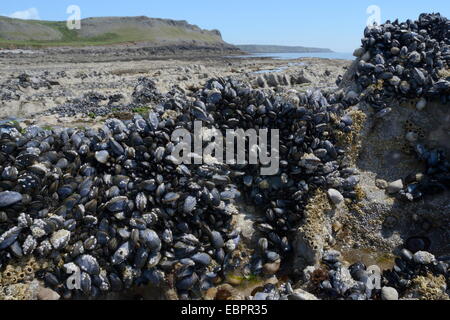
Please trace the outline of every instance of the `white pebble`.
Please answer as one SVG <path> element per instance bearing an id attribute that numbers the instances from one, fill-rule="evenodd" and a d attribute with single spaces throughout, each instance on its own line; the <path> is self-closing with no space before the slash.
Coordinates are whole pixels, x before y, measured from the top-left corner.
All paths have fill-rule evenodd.
<path id="1" fill-rule="evenodd" d="M 417 264 L 427 265 L 432 263 L 436 260 L 435 259 L 434 255 L 428 252 L 422 251 L 420 251 L 414 254 L 414 262 L 419 263 Z"/>
<path id="2" fill-rule="evenodd" d="M 344 200 L 344 198 L 342 194 L 337 190 L 333 189 L 329 189 L 328 191 L 328 195 L 331 201 L 336 205 L 337 205 L 343 202 Z"/>
<path id="3" fill-rule="evenodd" d="M 390 183 L 388 186 L 387 190 L 389 194 L 393 194 L 397 193 L 403 189 L 404 187 L 402 180 L 401 179 Z"/>
<path id="4" fill-rule="evenodd" d="M 399 299 L 399 295 L 396 289 L 391 287 L 383 287 L 381 292 L 382 300 L 397 300 Z"/>
<path id="5" fill-rule="evenodd" d="M 424 110 L 426 108 L 427 104 L 427 100 L 425 98 L 421 98 L 417 103 L 416 105 L 416 109 L 420 111 Z"/>

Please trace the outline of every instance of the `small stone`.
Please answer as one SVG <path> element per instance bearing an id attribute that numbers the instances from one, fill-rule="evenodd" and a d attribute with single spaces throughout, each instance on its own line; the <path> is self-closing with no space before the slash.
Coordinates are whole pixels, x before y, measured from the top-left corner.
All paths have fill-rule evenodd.
<path id="1" fill-rule="evenodd" d="M 340 229 L 341 231 L 343 227 L 342 223 L 338 222 L 340 221 L 335 221 L 334 223 L 333 221 L 332 227 L 334 232 L 336 233 L 340 231 Z"/>
<path id="2" fill-rule="evenodd" d="M 389 183 L 387 190 L 389 194 L 393 194 L 397 193 L 403 189 L 404 187 L 403 182 L 401 179 L 396 181 Z"/>
<path id="3" fill-rule="evenodd" d="M 384 190 L 388 188 L 388 184 L 387 181 L 386 181 L 382 179 L 377 179 L 375 182 L 376 186 L 380 189 Z"/>
<path id="4" fill-rule="evenodd" d="M 406 135 L 406 140 L 409 142 L 413 143 L 418 141 L 419 137 L 420 136 L 416 133 L 414 132 L 408 132 Z"/>
<path id="5" fill-rule="evenodd" d="M 95 153 L 95 157 L 97 161 L 103 164 L 106 164 L 109 158 L 109 154 L 108 151 L 103 150 Z"/>
<path id="6" fill-rule="evenodd" d="M 391 50 L 391 54 L 394 55 L 398 55 L 400 53 L 400 49 L 396 47 L 392 47 Z"/>
<path id="7" fill-rule="evenodd" d="M 397 300 L 399 299 L 399 295 L 396 289 L 391 287 L 383 287 L 381 293 L 382 300 L 386 300 L 390 301 Z"/>
<path id="8" fill-rule="evenodd" d="M 338 190 L 334 189 L 329 189 L 328 191 L 328 195 L 331 201 L 336 205 L 337 205 L 343 202 L 344 201 L 344 197 L 343 196 Z"/>
<path id="9" fill-rule="evenodd" d="M 307 291 L 301 289 L 297 289 L 287 298 L 290 300 L 319 300 L 317 297 L 312 294 L 307 292 Z"/>
<path id="10" fill-rule="evenodd" d="M 231 239 L 225 243 L 225 248 L 226 248 L 228 252 L 234 252 L 232 251 L 236 250 L 236 245 L 233 239 Z"/>
<path id="11" fill-rule="evenodd" d="M 393 76 L 389 81 L 389 82 L 392 86 L 396 87 L 401 83 L 401 79 L 399 77 L 395 76 Z"/>
<path id="12" fill-rule="evenodd" d="M 42 300 L 55 301 L 60 299 L 60 295 L 56 292 L 48 288 L 45 288 L 41 287 L 37 295 L 38 300 Z"/>
<path id="13" fill-rule="evenodd" d="M 263 190 L 268 190 L 270 187 L 270 185 L 268 181 L 266 180 L 262 180 L 259 184 L 259 188 Z"/>
<path id="14" fill-rule="evenodd" d="M 415 177 L 416 181 L 419 182 L 423 181 L 425 177 L 426 176 L 422 173 L 417 173 Z"/>
<path id="15" fill-rule="evenodd" d="M 413 258 L 415 263 L 426 265 L 433 263 L 436 259 L 435 259 L 434 255 L 428 252 L 422 251 L 418 251 L 420 252 L 415 253 Z"/>
<path id="16" fill-rule="evenodd" d="M 281 264 L 281 260 L 278 260 L 272 263 L 267 263 L 263 265 L 264 272 L 268 275 L 272 275 L 278 272 L 279 269 Z"/>
<path id="17" fill-rule="evenodd" d="M 425 98 L 421 98 L 417 103 L 416 105 L 416 109 L 419 111 L 421 111 L 425 109 L 427 105 L 427 100 Z"/>
<path id="18" fill-rule="evenodd" d="M 267 300 L 268 294 L 263 292 L 258 292 L 258 294 L 257 292 L 253 298 L 254 301 L 263 301 Z"/>
<path id="19" fill-rule="evenodd" d="M 241 276 L 236 275 L 231 273 L 230 273 L 226 275 L 226 281 L 230 284 L 234 286 L 238 286 L 242 284 L 244 278 Z"/>

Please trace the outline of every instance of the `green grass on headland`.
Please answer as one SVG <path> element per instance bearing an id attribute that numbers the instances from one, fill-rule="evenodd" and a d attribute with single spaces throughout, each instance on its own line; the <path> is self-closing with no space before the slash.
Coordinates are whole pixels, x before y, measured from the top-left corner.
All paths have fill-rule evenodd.
<path id="1" fill-rule="evenodd" d="M 147 42 L 158 44 L 174 43 L 186 41 L 196 41 L 208 43 L 216 43 L 222 41 L 221 37 L 215 33 L 198 29 L 197 30 L 181 25 L 166 23 L 159 21 L 153 24 L 145 24 L 140 21 L 129 18 L 125 21 L 116 22 L 113 20 L 105 22 L 95 22 L 95 24 L 86 26 L 87 32 L 82 33 L 78 30 L 72 30 L 68 29 L 65 21 L 52 21 L 22 20 L 0 17 L 0 23 L 4 23 L 7 27 L 0 31 L 0 48 L 17 48 L 30 47 L 34 48 L 47 47 L 72 46 L 90 46 L 109 45 L 125 43 Z"/>

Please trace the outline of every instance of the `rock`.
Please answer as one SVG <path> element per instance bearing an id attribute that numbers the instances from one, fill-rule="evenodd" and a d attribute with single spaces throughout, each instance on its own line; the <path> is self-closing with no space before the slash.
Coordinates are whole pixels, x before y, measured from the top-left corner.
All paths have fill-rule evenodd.
<path id="1" fill-rule="evenodd" d="M 384 190 L 388 188 L 388 184 L 387 181 L 386 181 L 382 179 L 377 179 L 375 182 L 376 186 L 380 189 Z"/>
<path id="2" fill-rule="evenodd" d="M 393 194 L 397 193 L 403 189 L 404 187 L 403 182 L 401 179 L 396 181 L 389 183 L 387 190 L 389 194 Z"/>
<path id="3" fill-rule="evenodd" d="M 333 189 L 329 189 L 328 191 L 328 195 L 331 201 L 336 205 L 337 205 L 343 202 L 344 200 L 344 198 L 342 194 L 337 190 Z"/>
<path id="4" fill-rule="evenodd" d="M 333 232 L 338 233 L 341 229 L 342 231 L 343 226 L 342 223 L 338 222 L 340 221 L 336 221 L 332 223 Z"/>
<path id="5" fill-rule="evenodd" d="M 301 289 L 297 289 L 287 298 L 290 300 L 319 300 L 317 297 L 312 294 L 307 292 L 307 291 Z"/>
<path id="6" fill-rule="evenodd" d="M 15 204 L 21 201 L 22 201 L 23 198 L 21 194 L 17 192 L 7 191 L 3 191 L 5 192 L 0 192 L 0 208 L 7 207 Z"/>
<path id="7" fill-rule="evenodd" d="M 281 262 L 281 260 L 278 260 L 272 263 L 267 263 L 263 265 L 264 272 L 268 275 L 272 275 L 276 273 L 277 273 L 280 268 Z"/>
<path id="8" fill-rule="evenodd" d="M 95 153 L 95 157 L 97 161 L 103 164 L 106 164 L 109 158 L 109 154 L 108 151 L 103 150 Z"/>
<path id="9" fill-rule="evenodd" d="M 422 251 L 418 251 L 420 252 L 415 253 L 413 258 L 415 263 L 421 264 L 423 265 L 427 265 L 432 263 L 436 260 L 434 255 L 428 252 Z"/>
<path id="10" fill-rule="evenodd" d="M 305 267 L 318 264 L 322 258 L 323 252 L 323 248 L 325 244 L 325 239 L 324 237 L 327 233 L 324 227 L 322 232 L 312 235 L 314 239 L 310 239 L 310 230 L 299 230 L 299 231 L 293 245 L 295 256 L 296 254 L 295 268 L 300 268 L 303 270 Z"/>
<path id="11" fill-rule="evenodd" d="M 421 98 L 417 103 L 416 105 L 416 109 L 420 111 L 424 110 L 426 108 L 427 104 L 427 100 L 425 98 Z"/>
<path id="12" fill-rule="evenodd" d="M 263 292 L 258 292 L 258 294 L 257 292 L 253 298 L 254 301 L 263 301 L 267 300 L 268 294 Z"/>
<path id="13" fill-rule="evenodd" d="M 419 135 L 415 132 L 408 132 L 405 137 L 408 142 L 413 143 L 417 142 L 419 137 Z"/>
<path id="14" fill-rule="evenodd" d="M 381 294 L 382 300 L 389 300 L 389 301 L 393 300 L 397 300 L 399 299 L 399 295 L 396 289 L 391 287 L 383 287 L 381 291 Z"/>
<path id="15" fill-rule="evenodd" d="M 70 239 L 70 232 L 67 230 L 63 230 L 65 229 L 57 231 L 53 234 L 50 240 L 51 243 L 54 248 L 54 249 L 59 250 L 65 247 L 68 243 Z"/>
<path id="16" fill-rule="evenodd" d="M 41 287 L 38 292 L 37 296 L 38 300 L 42 300 L 55 301 L 60 299 L 60 295 L 56 292 L 48 288 L 45 288 Z"/>
<path id="17" fill-rule="evenodd" d="M 391 54 L 394 55 L 398 55 L 400 53 L 400 49 L 396 47 L 392 47 L 394 48 L 391 48 Z"/>

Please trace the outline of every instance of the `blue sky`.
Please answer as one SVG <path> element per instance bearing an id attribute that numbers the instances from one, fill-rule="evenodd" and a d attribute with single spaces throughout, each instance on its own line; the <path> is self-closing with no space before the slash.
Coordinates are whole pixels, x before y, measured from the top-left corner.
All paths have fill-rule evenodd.
<path id="1" fill-rule="evenodd" d="M 377 5 L 381 10 L 381 20 L 417 18 L 421 12 L 438 12 L 450 18 L 450 1 L 446 0 L 344 0 L 340 1 L 324 0 L 228 0 L 224 1 L 204 0 L 131 0 L 114 1 L 110 0 L 21 0 L 11 1 L 1 0 L 0 15 L 10 15 L 15 13 L 14 17 L 39 17 L 45 20 L 67 20 L 66 8 L 73 3 L 81 8 L 82 18 L 98 16 L 133 16 L 142 15 L 180 20 L 186 20 L 203 28 L 220 30 L 225 41 L 235 44 L 263 44 L 296 45 L 319 47 L 327 47 L 339 52 L 351 52 L 360 45 L 360 39 L 368 17 L 366 10 L 371 5 Z M 37 9 L 23 12 L 31 8 Z"/>

